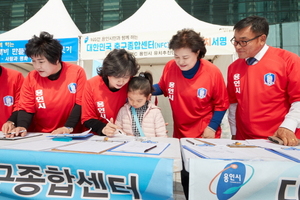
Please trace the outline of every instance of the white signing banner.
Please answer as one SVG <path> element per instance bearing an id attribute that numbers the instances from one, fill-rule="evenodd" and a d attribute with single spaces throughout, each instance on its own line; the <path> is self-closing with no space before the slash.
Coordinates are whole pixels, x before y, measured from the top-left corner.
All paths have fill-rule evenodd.
<path id="1" fill-rule="evenodd" d="M 295 162 L 271 161 L 230 161 L 206 159 L 190 159 L 190 172 L 189 195 L 190 199 L 229 200 L 299 200 L 300 196 L 300 191 L 299 187 L 300 179 L 300 164 Z"/>

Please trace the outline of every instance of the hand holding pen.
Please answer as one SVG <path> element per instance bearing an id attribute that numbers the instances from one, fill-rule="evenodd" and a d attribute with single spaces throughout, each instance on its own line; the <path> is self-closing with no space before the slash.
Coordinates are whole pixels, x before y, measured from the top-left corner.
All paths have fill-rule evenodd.
<path id="1" fill-rule="evenodd" d="M 2 132 L 5 134 L 10 133 L 15 127 L 15 123 L 11 121 L 9 121 L 5 122 L 2 126 Z"/>
<path id="2" fill-rule="evenodd" d="M 13 129 L 10 133 L 6 133 L 5 136 L 7 138 L 13 138 L 17 136 L 19 136 L 23 137 L 27 135 L 27 131 L 26 128 L 22 127 L 17 127 Z"/>
<path id="3" fill-rule="evenodd" d="M 109 121 L 107 118 L 105 118 L 107 122 L 108 122 L 104 128 L 103 127 L 102 133 L 107 136 L 114 136 L 116 131 L 120 134 L 124 135 L 124 133 L 120 130 L 118 126 L 113 123 L 113 119 L 112 117 Z"/>

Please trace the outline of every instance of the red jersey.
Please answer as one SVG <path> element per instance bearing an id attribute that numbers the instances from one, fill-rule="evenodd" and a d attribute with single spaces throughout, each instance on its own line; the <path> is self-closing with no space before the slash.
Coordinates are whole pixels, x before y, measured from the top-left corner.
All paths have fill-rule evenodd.
<path id="1" fill-rule="evenodd" d="M 20 110 L 24 110 L 29 113 L 35 113 L 29 130 L 35 132 L 42 132 L 49 133 L 58 128 L 63 127 L 69 116 L 75 104 L 81 105 L 83 91 L 86 80 L 86 75 L 83 68 L 74 64 L 62 62 L 62 69 L 59 78 L 56 80 L 51 80 L 46 77 L 41 77 L 36 70 L 30 72 L 25 79 L 24 84 L 21 90 L 20 101 Z M 82 127 L 78 126 L 74 129 L 74 133 L 82 131 Z"/>
<path id="2" fill-rule="evenodd" d="M 4 123 L 8 120 L 12 113 L 13 112 L 19 110 L 19 104 L 20 90 L 23 83 L 24 79 L 23 75 L 19 72 L 15 70 L 6 68 L 0 66 L 1 70 L 0 79 L 0 96 L 1 100 L 0 105 L 0 129 Z"/>
<path id="3" fill-rule="evenodd" d="M 196 138 L 201 136 L 212 118 L 214 111 L 225 111 L 229 106 L 226 88 L 222 74 L 218 68 L 210 62 L 204 59 L 201 59 L 200 66 L 195 76 L 191 79 L 184 78 L 182 72 L 174 60 L 169 61 L 165 66 L 162 77 L 158 83 L 165 96 L 168 96 L 172 110 L 174 125 L 174 132 L 173 137 L 179 138 L 186 137 Z M 219 127 L 216 133 L 216 138 L 220 138 L 221 131 Z"/>
<path id="4" fill-rule="evenodd" d="M 265 139 L 274 134 L 284 120 L 285 116 L 289 111 L 290 107 L 293 102 L 300 101 L 300 60 L 297 55 L 282 49 L 271 47 L 269 48 L 261 60 L 256 64 L 247 66 L 245 59 L 238 59 L 229 66 L 228 71 L 228 90 L 230 103 L 237 103 L 236 120 L 236 126 L 237 130 L 236 135 L 236 139 L 257 139 L 261 138 Z M 300 131 L 298 128 L 296 131 L 298 139 L 299 137 Z"/>
<path id="5" fill-rule="evenodd" d="M 108 87 L 100 76 L 95 76 L 87 81 L 83 96 L 82 109 L 82 123 L 88 120 L 93 119 L 97 119 L 103 122 L 103 123 L 107 123 L 106 118 L 110 120 L 110 118 L 116 119 L 118 112 L 125 102 L 126 102 L 127 96 L 128 83 L 119 90 L 115 92 L 110 91 Z"/>

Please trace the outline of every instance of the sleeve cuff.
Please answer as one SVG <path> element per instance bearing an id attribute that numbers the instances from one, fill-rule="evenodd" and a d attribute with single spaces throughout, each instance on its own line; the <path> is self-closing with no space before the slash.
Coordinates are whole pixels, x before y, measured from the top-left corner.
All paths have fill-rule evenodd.
<path id="1" fill-rule="evenodd" d="M 298 122 L 295 120 L 287 118 L 285 118 L 285 119 L 281 125 L 279 126 L 285 128 L 286 128 L 294 132 L 294 134 L 298 125 Z"/>

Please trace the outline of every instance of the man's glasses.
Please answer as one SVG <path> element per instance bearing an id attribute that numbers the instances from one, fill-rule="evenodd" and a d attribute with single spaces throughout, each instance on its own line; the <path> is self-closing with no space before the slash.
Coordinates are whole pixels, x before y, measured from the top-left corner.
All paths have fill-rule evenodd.
<path id="1" fill-rule="evenodd" d="M 230 40 L 233 45 L 236 46 L 239 44 L 242 48 L 243 47 L 247 46 L 248 42 L 249 42 L 256 39 L 264 34 L 260 34 L 262 35 L 259 35 L 253 38 L 246 41 L 236 41 L 235 38 L 233 38 Z"/>

